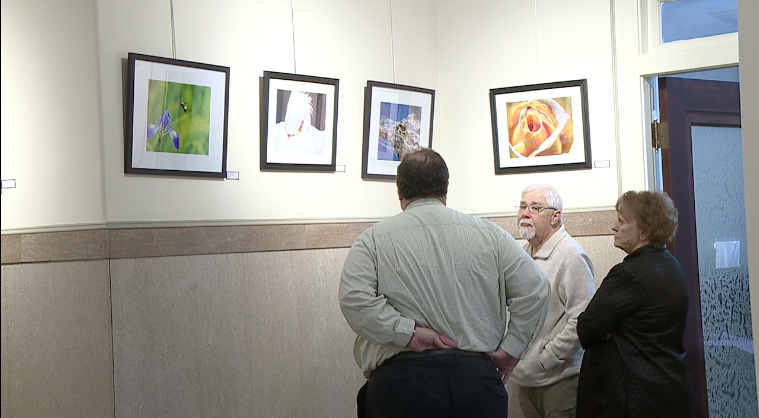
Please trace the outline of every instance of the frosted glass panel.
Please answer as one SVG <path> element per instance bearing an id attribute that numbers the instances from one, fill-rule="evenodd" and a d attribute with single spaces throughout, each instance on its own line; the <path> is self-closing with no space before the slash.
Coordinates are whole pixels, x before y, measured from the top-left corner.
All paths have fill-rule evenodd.
<path id="1" fill-rule="evenodd" d="M 679 0 L 677 1 L 668 1 L 661 3 L 661 29 L 662 43 L 699 38 L 737 32 L 738 26 L 737 0 Z"/>
<path id="2" fill-rule="evenodd" d="M 758 417 L 751 314 L 750 309 L 748 257 L 746 246 L 745 214 L 741 128 L 692 127 L 692 151 L 700 289 L 709 415 L 715 417 L 754 418 Z"/>

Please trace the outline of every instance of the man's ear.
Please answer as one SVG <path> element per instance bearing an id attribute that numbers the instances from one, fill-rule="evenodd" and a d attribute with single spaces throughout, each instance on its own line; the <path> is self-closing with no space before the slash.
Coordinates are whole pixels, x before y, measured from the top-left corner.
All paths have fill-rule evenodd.
<path id="1" fill-rule="evenodd" d="M 398 181 L 396 181 L 397 192 L 398 194 L 399 200 L 402 200 L 403 198 L 401 194 L 400 187 Z"/>
<path id="2" fill-rule="evenodd" d="M 560 223 L 561 213 L 563 211 L 559 210 L 554 210 L 554 211 L 551 218 L 551 224 L 552 226 L 556 226 Z"/>

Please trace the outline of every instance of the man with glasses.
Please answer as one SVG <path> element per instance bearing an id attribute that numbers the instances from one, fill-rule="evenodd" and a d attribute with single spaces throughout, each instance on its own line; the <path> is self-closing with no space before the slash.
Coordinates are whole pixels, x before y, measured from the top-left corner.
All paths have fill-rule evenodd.
<path id="1" fill-rule="evenodd" d="M 550 185 L 529 185 L 523 190 L 520 204 L 516 206 L 519 237 L 528 240 L 523 247 L 541 268 L 551 283 L 551 296 L 544 326 L 523 360 L 515 368 L 510 380 L 519 392 L 517 397 L 525 418 L 575 417 L 578 378 L 583 354 L 576 331 L 577 318 L 584 310 L 595 292 L 594 270 L 592 262 L 584 250 L 565 230 L 561 217 L 563 205 L 562 199 L 556 188 Z"/>

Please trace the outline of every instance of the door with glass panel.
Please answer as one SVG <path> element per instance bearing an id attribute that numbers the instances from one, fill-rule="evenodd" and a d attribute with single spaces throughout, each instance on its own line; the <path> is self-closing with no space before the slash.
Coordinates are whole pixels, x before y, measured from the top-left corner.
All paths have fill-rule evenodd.
<path id="1" fill-rule="evenodd" d="M 674 78 L 659 78 L 659 107 L 661 124 L 666 126 L 668 141 L 661 149 L 661 171 L 663 188 L 674 200 L 679 212 L 679 227 L 670 249 L 683 266 L 689 292 L 690 302 L 685 340 L 686 357 L 693 385 L 693 404 L 696 417 L 758 417 L 749 288 L 748 257 L 746 242 L 743 161 L 738 83 Z"/>

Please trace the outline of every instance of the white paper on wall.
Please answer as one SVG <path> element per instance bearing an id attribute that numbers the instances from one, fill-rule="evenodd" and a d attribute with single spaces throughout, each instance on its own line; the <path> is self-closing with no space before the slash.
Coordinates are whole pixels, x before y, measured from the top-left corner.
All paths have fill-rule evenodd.
<path id="1" fill-rule="evenodd" d="M 716 252 L 715 257 L 717 269 L 740 267 L 740 241 L 733 240 L 731 241 L 715 241 L 714 246 Z"/>

